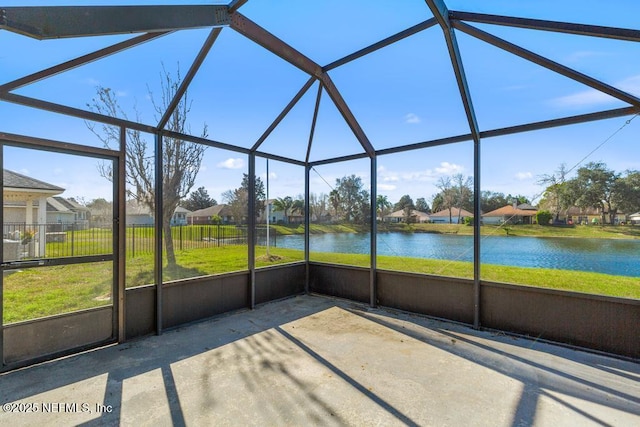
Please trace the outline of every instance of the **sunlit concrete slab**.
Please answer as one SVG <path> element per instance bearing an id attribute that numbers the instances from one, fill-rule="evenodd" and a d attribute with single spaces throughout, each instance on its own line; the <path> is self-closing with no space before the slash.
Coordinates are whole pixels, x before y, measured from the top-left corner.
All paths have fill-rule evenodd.
<path id="1" fill-rule="evenodd" d="M 479 332 L 463 326 L 324 297 L 302 296 L 260 306 L 257 310 L 232 314 L 122 345 L 114 346 L 0 375 L 0 425 L 274 425 L 437 425 L 536 426 L 640 425 L 640 364 L 490 332 Z"/>

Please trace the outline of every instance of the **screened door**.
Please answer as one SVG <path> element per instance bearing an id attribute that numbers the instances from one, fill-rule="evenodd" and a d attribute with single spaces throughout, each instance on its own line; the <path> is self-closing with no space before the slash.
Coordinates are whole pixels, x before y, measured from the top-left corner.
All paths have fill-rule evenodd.
<path id="1" fill-rule="evenodd" d="M 34 142 L 2 140 L 3 192 L 3 230 L 1 296 L 0 311 L 2 315 L 1 350 L 3 369 L 85 349 L 115 341 L 117 334 L 118 268 L 115 204 L 117 159 L 94 150 L 83 152 L 81 148 L 51 143 L 44 147 Z"/>

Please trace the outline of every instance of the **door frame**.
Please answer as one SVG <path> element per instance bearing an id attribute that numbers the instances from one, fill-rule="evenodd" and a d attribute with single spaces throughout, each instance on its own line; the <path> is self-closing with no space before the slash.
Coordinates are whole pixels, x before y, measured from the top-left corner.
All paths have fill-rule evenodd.
<path id="1" fill-rule="evenodd" d="M 88 348 L 116 342 L 121 342 L 125 340 L 125 246 L 126 239 L 125 208 L 125 182 L 126 178 L 125 163 L 125 146 L 126 130 L 121 128 L 121 149 L 117 150 L 87 146 L 15 134 L 0 132 L 0 165 L 4 171 L 4 147 L 7 146 L 86 157 L 111 161 L 113 165 L 112 198 L 113 207 L 112 252 L 109 256 L 96 256 L 74 257 L 62 260 L 54 259 L 47 261 L 45 265 L 55 265 L 76 264 L 88 262 L 112 261 L 113 265 L 111 339 L 106 342 L 85 345 L 19 362 L 5 363 L 5 347 L 3 315 L 4 301 L 4 279 L 0 277 L 0 372 L 31 364 L 82 351 Z M 4 208 L 0 213 L 0 223 L 4 224 Z M 4 249 L 0 248 L 0 257 Z M 81 258 L 83 262 L 76 262 Z"/>

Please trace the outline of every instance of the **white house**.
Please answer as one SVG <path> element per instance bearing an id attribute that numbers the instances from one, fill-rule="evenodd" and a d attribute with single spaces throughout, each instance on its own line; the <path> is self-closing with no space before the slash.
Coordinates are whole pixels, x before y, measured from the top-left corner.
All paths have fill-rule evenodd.
<path id="1" fill-rule="evenodd" d="M 457 224 L 459 219 L 462 224 L 464 218 L 469 217 L 473 217 L 472 213 L 466 210 L 453 207 L 449 209 L 445 209 L 430 215 L 431 222 L 436 223 L 448 223 Z"/>
<path id="2" fill-rule="evenodd" d="M 47 199 L 65 192 L 64 188 L 59 187 L 12 171 L 3 169 L 3 214 L 4 218 L 3 235 L 7 240 L 11 240 L 11 233 L 15 237 L 15 231 L 23 232 L 28 231 L 34 232 L 34 251 L 33 256 L 44 256 L 46 239 L 39 237 L 46 233 L 47 215 Z"/>
<path id="3" fill-rule="evenodd" d="M 149 207 L 145 204 L 141 203 L 136 200 L 130 200 L 126 202 L 126 221 L 127 225 L 153 225 L 155 222 L 153 213 Z M 171 226 L 180 225 L 187 225 L 187 215 L 190 211 L 182 207 L 178 206 L 175 210 L 171 220 Z"/>

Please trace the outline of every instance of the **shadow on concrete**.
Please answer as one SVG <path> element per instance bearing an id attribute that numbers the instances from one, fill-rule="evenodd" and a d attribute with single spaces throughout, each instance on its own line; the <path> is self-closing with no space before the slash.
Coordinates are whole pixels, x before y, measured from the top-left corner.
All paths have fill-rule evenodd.
<path id="1" fill-rule="evenodd" d="M 399 327 L 397 323 L 391 322 L 378 310 L 374 312 L 365 309 L 346 309 L 351 313 L 407 336 L 515 379 L 523 383 L 524 387 L 513 420 L 512 426 L 533 425 L 540 396 L 548 397 L 599 425 L 608 426 L 609 424 L 567 402 L 550 392 L 555 392 L 640 416 L 640 397 L 630 394 L 625 390 L 623 382 L 613 381 L 620 384 L 620 390 L 589 379 L 591 369 L 604 371 L 614 379 L 638 380 L 640 373 L 640 366 L 634 363 L 595 354 L 497 333 L 476 331 L 464 326 L 411 314 L 401 314 L 402 320 L 415 324 L 416 328 Z M 551 366 L 552 364 L 567 367 L 567 372 Z M 428 336 L 425 332 L 435 332 L 439 337 Z M 518 354 L 508 351 L 510 348 L 517 349 Z"/>

